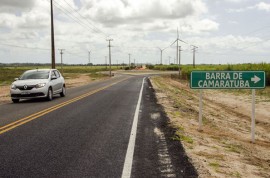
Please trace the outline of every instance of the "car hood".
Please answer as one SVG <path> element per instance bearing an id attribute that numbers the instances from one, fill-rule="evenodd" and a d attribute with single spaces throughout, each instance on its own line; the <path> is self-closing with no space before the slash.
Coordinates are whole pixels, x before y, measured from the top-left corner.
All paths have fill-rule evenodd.
<path id="1" fill-rule="evenodd" d="M 49 80 L 47 79 L 31 79 L 27 80 L 18 80 L 14 82 L 13 83 L 13 84 L 18 86 L 31 85 L 35 85 L 41 83 L 48 83 Z"/>

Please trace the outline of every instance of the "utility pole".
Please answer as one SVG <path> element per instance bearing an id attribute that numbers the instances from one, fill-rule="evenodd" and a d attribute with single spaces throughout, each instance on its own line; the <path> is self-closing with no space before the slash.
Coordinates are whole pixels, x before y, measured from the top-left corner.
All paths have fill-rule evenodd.
<path id="1" fill-rule="evenodd" d="M 54 36 L 54 27 L 53 12 L 53 0 L 51 0 L 51 64 L 52 62 L 51 67 L 53 69 L 55 69 L 55 51 Z"/>
<path id="2" fill-rule="evenodd" d="M 88 51 L 88 63 L 90 66 L 90 59 L 91 51 Z"/>
<path id="3" fill-rule="evenodd" d="M 110 42 L 114 40 L 112 39 L 107 39 L 108 42 L 109 40 L 109 47 L 108 45 L 109 49 L 109 63 L 110 73 L 109 71 L 110 74 L 110 78 L 112 76 L 111 71 L 111 46 Z"/>
<path id="4" fill-rule="evenodd" d="M 167 65 L 170 65 L 170 62 L 171 56 L 167 56 L 169 57 L 169 64 Z"/>
<path id="5" fill-rule="evenodd" d="M 63 51 L 66 49 L 57 49 L 60 51 L 61 57 L 61 72 L 63 76 L 63 57 L 62 59 Z"/>
<path id="6" fill-rule="evenodd" d="M 134 68 L 136 65 L 136 59 L 134 57 Z"/>
<path id="7" fill-rule="evenodd" d="M 105 61 L 106 71 L 107 69 L 107 56 L 105 56 Z"/>
<path id="8" fill-rule="evenodd" d="M 131 69 L 130 62 L 130 58 L 131 54 L 129 54 L 129 69 Z"/>
<path id="9" fill-rule="evenodd" d="M 195 53 L 198 48 L 197 46 L 191 45 L 193 47 L 192 52 L 193 50 L 193 68 L 195 68 Z"/>

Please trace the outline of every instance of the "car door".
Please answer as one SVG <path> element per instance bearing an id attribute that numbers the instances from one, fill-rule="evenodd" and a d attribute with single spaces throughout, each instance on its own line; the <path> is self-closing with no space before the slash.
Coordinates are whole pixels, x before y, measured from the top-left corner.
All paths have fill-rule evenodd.
<path id="1" fill-rule="evenodd" d="M 56 90 L 60 90 L 59 89 L 57 85 L 57 77 L 54 71 L 51 71 L 51 84 L 53 91 L 53 93 L 57 93 L 58 91 Z"/>
<path id="2" fill-rule="evenodd" d="M 56 76 L 57 77 L 56 82 L 57 93 L 60 93 L 62 90 L 63 83 L 60 75 L 58 71 L 56 70 L 54 70 L 54 72 Z"/>

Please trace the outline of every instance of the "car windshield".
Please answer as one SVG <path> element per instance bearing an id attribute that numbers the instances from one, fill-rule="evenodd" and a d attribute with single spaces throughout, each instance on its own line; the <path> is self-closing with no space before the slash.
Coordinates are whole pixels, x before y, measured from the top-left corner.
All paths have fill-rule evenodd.
<path id="1" fill-rule="evenodd" d="M 34 79 L 48 79 L 49 77 L 49 71 L 33 71 L 29 72 L 26 72 L 23 74 L 22 75 L 19 79 L 21 80 Z"/>

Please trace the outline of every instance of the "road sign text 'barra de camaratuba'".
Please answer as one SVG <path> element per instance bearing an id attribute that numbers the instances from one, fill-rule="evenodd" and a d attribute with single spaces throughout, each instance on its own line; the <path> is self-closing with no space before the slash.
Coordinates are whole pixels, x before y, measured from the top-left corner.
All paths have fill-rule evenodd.
<path id="1" fill-rule="evenodd" d="M 263 71 L 192 71 L 191 75 L 190 86 L 191 88 L 196 89 L 256 89 L 265 88 L 265 72 Z"/>

